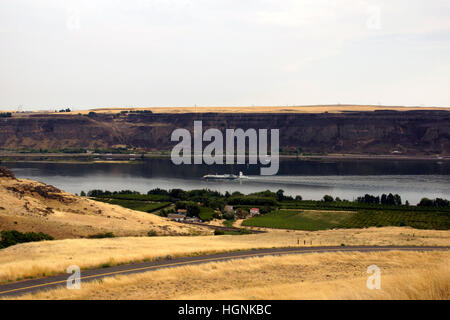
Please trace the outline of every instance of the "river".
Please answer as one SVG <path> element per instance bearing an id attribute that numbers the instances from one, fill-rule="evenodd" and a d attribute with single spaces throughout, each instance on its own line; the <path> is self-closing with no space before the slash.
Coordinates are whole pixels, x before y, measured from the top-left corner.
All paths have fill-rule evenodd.
<path id="1" fill-rule="evenodd" d="M 305 199 L 320 199 L 326 194 L 350 200 L 367 193 L 377 195 L 384 193 L 399 193 L 403 199 L 415 204 L 423 197 L 433 198 L 438 197 L 450 199 L 450 161 L 386 160 L 355 160 L 329 161 L 281 160 L 280 169 L 277 176 L 260 176 L 258 165 L 184 165 L 176 166 L 168 159 L 149 159 L 135 164 L 111 163 L 65 163 L 9 162 L 3 163 L 15 173 L 17 177 L 41 181 L 72 193 L 94 189 L 100 189 L 114 191 L 128 189 L 145 192 L 156 187 L 166 189 L 179 188 L 188 190 L 206 188 L 226 192 L 239 191 L 246 194 L 258 191 L 283 189 L 287 195 L 300 195 Z M 240 181 L 205 181 L 200 178 L 206 174 L 239 173 L 241 171 L 250 178 Z"/>

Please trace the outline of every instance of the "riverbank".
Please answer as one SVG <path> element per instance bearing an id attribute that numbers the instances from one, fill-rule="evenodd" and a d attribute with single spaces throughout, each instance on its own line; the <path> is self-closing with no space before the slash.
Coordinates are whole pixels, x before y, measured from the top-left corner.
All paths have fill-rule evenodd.
<path id="1" fill-rule="evenodd" d="M 166 159 L 170 158 L 170 152 L 166 151 L 156 152 L 150 152 L 138 154 L 103 154 L 81 153 L 25 153 L 5 151 L 0 151 L 0 161 L 7 162 L 40 162 L 81 163 L 122 163 L 124 164 L 137 163 L 141 160 L 148 158 L 161 159 Z M 303 155 L 281 154 L 279 159 L 290 160 L 321 161 L 334 160 L 340 161 L 351 160 L 397 160 L 401 161 L 405 160 L 428 161 L 450 161 L 450 155 L 413 155 L 391 154 L 370 155 L 366 154 L 328 154 L 324 155 L 314 154 Z"/>

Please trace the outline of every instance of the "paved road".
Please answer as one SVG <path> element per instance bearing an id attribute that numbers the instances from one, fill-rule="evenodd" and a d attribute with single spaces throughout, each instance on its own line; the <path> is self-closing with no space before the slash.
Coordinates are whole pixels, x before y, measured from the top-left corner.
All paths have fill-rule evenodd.
<path id="1" fill-rule="evenodd" d="M 299 254 L 312 253 L 343 252 L 371 252 L 396 250 L 405 251 L 421 251 L 444 250 L 449 250 L 450 247 L 442 247 L 422 246 L 418 247 L 396 246 L 381 247 L 375 246 L 367 246 L 335 247 L 329 246 L 327 247 L 298 247 L 248 250 L 217 254 L 178 258 L 139 263 L 129 264 L 97 269 L 86 270 L 81 272 L 81 284 L 111 276 L 132 274 L 145 272 L 165 268 L 206 263 L 211 262 L 217 262 L 235 259 L 240 259 L 252 257 L 260 257 L 270 255 Z M 69 274 L 63 274 L 51 277 L 27 280 L 0 285 L 0 297 L 14 296 L 61 287 L 65 287 Z"/>

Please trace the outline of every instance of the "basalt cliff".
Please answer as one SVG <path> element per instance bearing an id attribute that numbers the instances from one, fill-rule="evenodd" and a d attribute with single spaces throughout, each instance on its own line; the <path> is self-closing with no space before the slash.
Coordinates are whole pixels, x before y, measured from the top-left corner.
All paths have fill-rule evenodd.
<path id="1" fill-rule="evenodd" d="M 450 112 L 443 110 L 425 110 L 403 111 L 380 110 L 367 112 L 315 113 L 159 113 L 143 112 L 93 113 L 89 115 L 49 113 L 14 114 L 10 117 L 0 118 L 0 149 L 8 149 L 12 150 L 27 149 L 37 150 L 41 149 L 58 150 L 67 148 L 106 149 L 125 147 L 149 151 L 156 150 L 170 150 L 175 143 L 170 141 L 172 131 L 177 128 L 185 128 L 192 131 L 194 120 L 203 120 L 203 129 L 217 128 L 224 132 L 228 128 L 280 129 L 280 149 L 288 151 L 299 151 L 305 153 L 337 153 L 382 154 L 400 153 L 410 155 L 450 155 Z"/>

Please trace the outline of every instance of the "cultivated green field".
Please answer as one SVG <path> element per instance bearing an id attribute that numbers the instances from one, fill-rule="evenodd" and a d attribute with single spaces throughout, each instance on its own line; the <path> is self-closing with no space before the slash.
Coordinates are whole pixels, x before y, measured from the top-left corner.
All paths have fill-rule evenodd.
<path id="1" fill-rule="evenodd" d="M 347 220 L 342 223 L 339 227 L 344 228 L 362 228 L 367 227 L 404 226 L 408 226 L 419 229 L 425 229 L 446 230 L 450 229 L 450 212 L 437 212 L 433 211 L 427 212 L 405 211 L 382 211 L 362 210 L 357 212 Z"/>
<path id="2" fill-rule="evenodd" d="M 248 219 L 241 224 L 244 226 L 248 226 L 263 227 L 285 229 L 305 230 L 312 231 L 328 229 L 334 228 L 340 226 L 345 221 L 351 218 L 354 212 L 340 211 L 342 212 L 334 211 L 323 211 L 301 210 L 279 210 L 271 213 Z"/>
<path id="3" fill-rule="evenodd" d="M 204 221 L 210 221 L 215 217 L 214 210 L 224 210 L 224 205 L 231 205 L 240 213 L 227 218 L 226 225 L 231 225 L 237 216 L 242 216 L 242 212 L 247 212 L 253 207 L 258 207 L 262 215 L 244 220 L 243 226 L 248 226 L 303 230 L 321 230 L 333 228 L 357 228 L 395 226 L 406 226 L 423 229 L 450 230 L 450 201 L 438 198 L 434 199 L 423 198 L 417 205 L 402 202 L 400 195 L 384 194 L 375 196 L 367 194 L 358 198 L 354 201 L 335 199 L 329 195 L 325 195 L 322 200 L 304 200 L 300 197 L 285 196 L 283 190 L 278 190 L 276 193 L 268 190 L 254 193 L 247 195 L 237 192 L 222 194 L 218 192 L 206 189 L 185 191 L 180 189 L 164 190 L 156 188 L 144 194 L 135 191 L 125 190 L 118 192 L 113 192 L 98 190 L 90 190 L 87 195 L 97 200 L 119 205 L 128 208 L 148 212 L 153 212 L 171 205 L 176 207 L 169 210 L 172 212 L 179 208 L 192 210 L 189 215 L 197 216 Z M 169 211 L 164 211 L 161 215 L 166 215 Z"/>
<path id="4" fill-rule="evenodd" d="M 200 209 L 199 218 L 204 221 L 211 221 L 213 218 L 214 211 L 212 208 L 206 207 L 201 207 Z"/>
<path id="5" fill-rule="evenodd" d="M 99 198 L 95 198 L 95 200 L 100 201 L 111 204 L 117 205 L 134 210 L 146 212 L 148 213 L 153 212 L 166 207 L 170 205 L 172 203 L 168 202 L 153 202 L 133 200 L 113 199 Z"/>
<path id="6" fill-rule="evenodd" d="M 447 212 L 426 212 L 404 211 L 378 211 L 372 210 L 352 211 L 329 211 L 299 210 L 279 210 L 274 212 L 245 220 L 241 225 L 248 226 L 314 231 L 335 228 L 359 228 L 372 227 L 395 226 L 408 226 L 420 229 L 427 229 L 446 230 L 450 229 L 450 214 Z"/>

